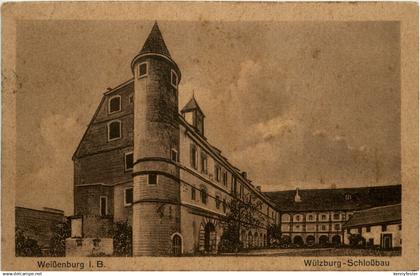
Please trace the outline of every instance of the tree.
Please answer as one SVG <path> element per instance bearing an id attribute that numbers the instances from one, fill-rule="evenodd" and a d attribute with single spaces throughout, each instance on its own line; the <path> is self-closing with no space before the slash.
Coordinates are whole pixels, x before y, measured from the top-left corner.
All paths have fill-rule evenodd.
<path id="1" fill-rule="evenodd" d="M 70 237 L 71 233 L 71 228 L 69 219 L 64 222 L 61 222 L 55 225 L 54 229 L 53 230 L 53 235 L 50 241 L 50 254 L 51 256 L 60 257 L 65 256 L 66 246 L 66 239 Z"/>
<path id="2" fill-rule="evenodd" d="M 127 222 L 129 221 L 125 221 L 123 222 L 115 222 L 114 225 L 113 243 L 114 249 L 114 255 L 119 256 L 132 256 L 132 226 Z"/>
<path id="3" fill-rule="evenodd" d="M 280 244 L 281 238 L 281 234 L 278 226 L 274 224 L 270 224 L 267 230 L 267 239 L 269 244 L 273 243 L 276 244 Z"/>
<path id="4" fill-rule="evenodd" d="M 230 200 L 227 207 L 227 214 L 222 222 L 224 225 L 224 231 L 221 237 L 219 245 L 219 252 L 237 252 L 243 248 L 243 244 L 240 240 L 240 232 L 243 230 L 247 231 L 252 228 L 257 228 L 261 226 L 263 220 L 262 215 L 258 210 L 259 206 L 254 197 L 250 196 L 246 197 L 242 200 L 238 198 L 234 197 Z"/>
<path id="5" fill-rule="evenodd" d="M 25 235 L 23 231 L 17 227 L 15 229 L 15 255 L 19 257 L 37 257 L 42 256 L 42 252 L 36 240 L 30 238 L 26 236 Z"/>

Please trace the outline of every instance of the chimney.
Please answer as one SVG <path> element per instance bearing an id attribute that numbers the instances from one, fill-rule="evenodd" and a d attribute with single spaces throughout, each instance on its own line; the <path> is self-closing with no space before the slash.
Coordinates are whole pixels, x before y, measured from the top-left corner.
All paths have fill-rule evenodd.
<path id="1" fill-rule="evenodd" d="M 301 202 L 301 198 L 299 194 L 299 190 L 300 189 L 296 188 L 296 192 L 294 200 L 296 202 Z"/>
<path id="2" fill-rule="evenodd" d="M 247 171 L 246 173 L 245 171 L 241 173 L 244 178 L 247 179 Z"/>

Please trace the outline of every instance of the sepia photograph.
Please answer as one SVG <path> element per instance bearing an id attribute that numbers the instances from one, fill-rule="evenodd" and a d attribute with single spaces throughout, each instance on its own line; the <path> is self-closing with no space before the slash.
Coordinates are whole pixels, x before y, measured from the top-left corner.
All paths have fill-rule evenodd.
<path id="1" fill-rule="evenodd" d="M 418 5 L 405 3 L 312 4 L 250 3 L 85 3 L 6 4 L 2 6 L 3 79 L 2 92 L 2 270 L 106 270 L 418 270 Z"/>

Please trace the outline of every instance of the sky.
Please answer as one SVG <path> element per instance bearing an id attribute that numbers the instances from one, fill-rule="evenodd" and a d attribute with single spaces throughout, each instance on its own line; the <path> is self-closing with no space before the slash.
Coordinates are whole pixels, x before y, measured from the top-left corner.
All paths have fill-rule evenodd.
<path id="1" fill-rule="evenodd" d="M 370 186 L 400 183 L 400 41 L 399 24 L 394 22 L 284 22 L 159 21 L 159 26 L 172 57 L 179 65 L 182 75 L 179 91 L 180 110 L 194 94 L 205 115 L 206 136 L 234 165 L 247 172 L 250 179 L 264 191 L 315 188 Z M 131 78 L 130 64 L 133 57 L 138 53 L 153 25 L 152 21 L 93 21 L 40 20 L 18 22 L 17 33 L 17 147 L 16 205 L 34 208 L 50 207 L 65 210 L 66 214 L 73 214 L 73 163 L 71 158 L 105 91 Z"/>

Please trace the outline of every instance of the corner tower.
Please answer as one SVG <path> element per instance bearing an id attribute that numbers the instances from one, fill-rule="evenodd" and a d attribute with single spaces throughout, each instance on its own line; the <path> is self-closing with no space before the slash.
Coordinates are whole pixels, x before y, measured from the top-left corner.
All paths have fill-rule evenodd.
<path id="1" fill-rule="evenodd" d="M 179 169 L 176 164 L 178 159 L 179 145 L 178 96 L 178 84 L 181 77 L 181 73 L 177 65 L 172 59 L 156 22 L 155 23 L 139 54 L 135 56 L 131 64 L 134 80 L 134 129 L 133 208 L 133 256 L 153 256 L 178 254 L 180 234 L 180 194 Z"/>

